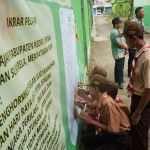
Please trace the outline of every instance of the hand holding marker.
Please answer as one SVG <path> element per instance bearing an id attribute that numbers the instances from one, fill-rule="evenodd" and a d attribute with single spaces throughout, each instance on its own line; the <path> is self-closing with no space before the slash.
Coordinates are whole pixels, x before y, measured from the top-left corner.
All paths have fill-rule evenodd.
<path id="1" fill-rule="evenodd" d="M 84 112 L 86 110 L 87 104 L 87 100 L 84 107 Z"/>
<path id="2" fill-rule="evenodd" d="M 86 102 L 76 99 L 75 102 L 81 101 L 80 102 L 84 103 Z"/>

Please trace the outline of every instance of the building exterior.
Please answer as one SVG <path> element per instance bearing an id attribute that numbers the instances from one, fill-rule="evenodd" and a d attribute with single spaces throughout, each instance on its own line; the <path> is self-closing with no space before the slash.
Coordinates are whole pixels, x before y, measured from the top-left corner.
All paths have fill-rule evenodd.
<path id="1" fill-rule="evenodd" d="M 112 6 L 109 0 L 96 0 L 94 1 L 93 10 L 93 14 L 96 15 L 110 15 L 110 14 L 112 7 Z"/>

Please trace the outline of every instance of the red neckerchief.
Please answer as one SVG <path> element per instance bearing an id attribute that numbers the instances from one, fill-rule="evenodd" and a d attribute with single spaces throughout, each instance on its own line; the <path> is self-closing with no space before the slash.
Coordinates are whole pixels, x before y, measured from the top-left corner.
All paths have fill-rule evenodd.
<path id="1" fill-rule="evenodd" d="M 132 96 L 133 92 L 133 74 L 135 67 L 136 62 L 138 57 L 142 55 L 145 51 L 142 51 L 140 55 L 139 55 L 137 58 L 135 54 L 133 61 L 132 60 L 131 73 L 130 77 L 129 82 L 126 89 L 128 93 L 128 97 Z M 149 46 L 146 48 L 150 48 L 150 44 Z"/>
<path id="2" fill-rule="evenodd" d="M 117 103 L 123 103 L 123 102 L 120 98 L 114 101 Z"/>
<path id="3" fill-rule="evenodd" d="M 100 121 L 100 115 L 98 106 L 95 110 L 96 115 L 96 119 L 99 123 Z M 96 134 L 99 134 L 101 137 L 103 133 L 103 130 L 100 128 L 96 126 L 95 127 Z M 108 95 L 106 94 L 102 100 L 102 101 L 110 95 Z"/>

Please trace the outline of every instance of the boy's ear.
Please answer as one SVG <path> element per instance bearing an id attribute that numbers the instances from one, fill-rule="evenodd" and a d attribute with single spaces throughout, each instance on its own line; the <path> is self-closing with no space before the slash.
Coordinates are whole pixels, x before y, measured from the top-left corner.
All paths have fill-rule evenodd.
<path id="1" fill-rule="evenodd" d="M 96 86 L 95 89 L 96 93 L 98 90 L 98 88 Z"/>
<path id="2" fill-rule="evenodd" d="M 136 40 L 137 37 L 135 36 L 133 36 L 133 40 Z"/>

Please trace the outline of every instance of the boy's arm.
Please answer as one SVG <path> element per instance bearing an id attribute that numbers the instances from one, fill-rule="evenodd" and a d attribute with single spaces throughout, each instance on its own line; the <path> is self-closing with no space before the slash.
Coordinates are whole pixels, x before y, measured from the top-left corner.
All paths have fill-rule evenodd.
<path id="1" fill-rule="evenodd" d="M 88 108 L 86 108 L 86 112 L 90 115 L 92 119 L 96 120 L 96 115 L 95 111 L 92 110 Z"/>
<path id="2" fill-rule="evenodd" d="M 108 126 L 101 123 L 97 121 L 92 119 L 87 112 L 82 111 L 80 115 L 80 119 L 81 118 L 88 122 L 88 123 L 98 127 L 107 132 L 109 132 Z"/>
<path id="3" fill-rule="evenodd" d="M 97 101 L 95 100 L 91 103 L 92 102 L 87 102 L 87 107 L 93 110 L 97 107 Z"/>
<path id="4" fill-rule="evenodd" d="M 83 92 L 87 95 L 89 95 L 89 93 L 90 95 L 89 90 L 82 89 Z"/>
<path id="5" fill-rule="evenodd" d="M 85 101 L 81 101 L 77 99 L 76 98 L 74 102 L 76 106 L 82 109 L 84 109 L 84 105 Z"/>
<path id="6" fill-rule="evenodd" d="M 112 38 L 111 41 L 117 45 L 119 47 L 123 49 L 128 50 L 128 48 L 127 44 L 124 44 L 122 40 L 120 39 L 122 38 L 117 38 L 116 35 L 117 37 L 117 33 L 114 33 Z"/>
<path id="7" fill-rule="evenodd" d="M 93 102 L 93 99 L 88 96 L 89 95 L 87 91 L 86 92 L 85 94 L 85 90 L 81 89 L 80 88 L 78 93 L 80 94 L 78 95 L 77 96 L 78 99 L 78 96 L 83 97 L 81 98 L 85 99 L 90 102 Z"/>
<path id="8" fill-rule="evenodd" d="M 123 48 L 123 49 L 128 50 L 128 46 L 127 45 L 122 43 L 118 43 L 118 47 Z"/>
<path id="9" fill-rule="evenodd" d="M 95 101 L 91 103 L 92 102 L 88 102 L 84 99 L 80 97 L 79 96 L 77 100 L 75 100 L 75 104 L 82 107 L 79 107 L 83 109 L 84 109 L 84 105 L 83 104 L 87 103 L 87 107 L 93 110 L 94 109 L 97 107 L 97 102 Z"/>
<path id="10" fill-rule="evenodd" d="M 141 116 L 141 114 L 143 110 L 149 101 L 150 99 L 150 83 L 149 85 L 150 81 L 149 83 L 150 77 L 150 66 L 149 68 L 150 64 L 150 60 L 148 57 L 147 61 L 145 61 L 142 65 L 142 74 L 144 75 L 144 79 L 143 77 L 145 87 L 144 92 L 143 91 L 142 96 L 139 104 L 138 105 L 138 106 L 133 114 L 131 118 L 132 122 L 134 125 L 138 124 L 139 120 Z"/>
<path id="11" fill-rule="evenodd" d="M 75 118 L 79 118 L 82 119 L 78 113 L 77 112 L 77 108 L 75 107 L 73 107 L 73 111 L 74 115 Z"/>
<path id="12" fill-rule="evenodd" d="M 77 94 L 76 99 L 79 99 L 81 101 L 87 101 L 92 103 L 93 101 L 94 100 L 89 97 L 88 96 L 83 98 L 84 97 L 82 97 L 78 95 Z"/>
<path id="13" fill-rule="evenodd" d="M 81 96 L 83 97 L 77 96 L 77 99 L 79 97 L 84 99 L 88 101 L 89 102 L 93 102 L 93 99 L 88 96 L 89 95 L 84 94 L 84 95 Z"/>
<path id="14" fill-rule="evenodd" d="M 79 99 L 83 101 L 86 99 L 87 101 L 93 102 L 93 99 L 91 99 L 88 95 L 85 94 L 85 93 L 82 91 L 82 89 L 80 89 L 77 86 L 74 86 L 74 94 L 76 98 Z M 82 95 L 82 97 L 81 96 L 79 96 L 79 93 Z M 81 92 L 83 92 L 81 93 Z M 82 97 L 84 97 L 82 98 Z M 80 92 L 79 92 L 80 91 Z"/>
<path id="15" fill-rule="evenodd" d="M 91 117 L 92 118 L 95 120 L 96 117 L 95 112 L 88 108 L 86 108 L 86 111 Z M 74 117 L 77 118 L 82 119 L 82 116 L 81 115 L 77 113 L 77 109 L 74 105 L 73 109 Z"/>
<path id="16" fill-rule="evenodd" d="M 141 116 L 141 114 L 143 110 L 149 101 L 150 100 L 150 96 L 149 92 L 150 94 L 150 89 L 145 89 L 143 93 L 143 95 L 137 108 L 131 117 L 131 118 L 133 125 L 139 124 L 138 123 Z"/>

